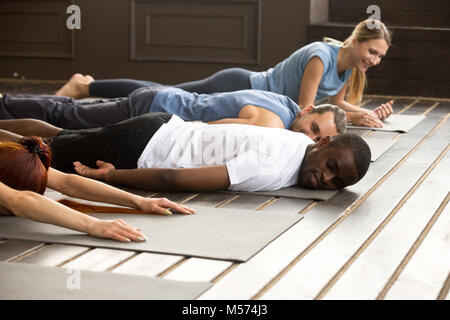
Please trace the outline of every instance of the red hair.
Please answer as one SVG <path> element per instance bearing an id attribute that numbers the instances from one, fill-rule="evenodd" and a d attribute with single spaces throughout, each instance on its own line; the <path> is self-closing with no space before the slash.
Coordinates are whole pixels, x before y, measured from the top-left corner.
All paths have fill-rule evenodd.
<path id="1" fill-rule="evenodd" d="M 32 136 L 30 137 L 25 137 L 18 142 L 0 142 L 0 181 L 11 188 L 18 190 L 26 190 L 35 192 L 44 195 L 47 185 L 48 170 L 51 162 L 51 151 L 49 146 L 39 137 Z M 101 212 L 110 213 L 146 214 L 146 212 L 133 209 L 103 206 L 89 205 L 66 199 L 57 201 L 62 204 L 75 210 L 85 213 Z"/>
<path id="2" fill-rule="evenodd" d="M 51 162 L 51 154 L 49 146 L 43 142 L 41 138 L 32 136 L 21 139 L 18 143 L 12 142 L 0 142 L 0 180 L 8 186 L 17 190 L 26 190 L 36 192 L 40 194 L 44 194 L 47 184 L 47 172 Z"/>

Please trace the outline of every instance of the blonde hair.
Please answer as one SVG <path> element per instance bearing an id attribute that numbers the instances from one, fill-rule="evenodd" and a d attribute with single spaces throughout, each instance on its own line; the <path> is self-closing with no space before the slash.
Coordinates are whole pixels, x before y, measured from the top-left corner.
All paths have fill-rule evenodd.
<path id="1" fill-rule="evenodd" d="M 347 47 L 355 37 L 360 42 L 376 39 L 384 39 L 389 47 L 391 44 L 391 33 L 380 20 L 367 19 L 357 24 L 351 35 L 343 42 L 332 38 L 324 37 L 323 41 L 332 45 L 338 46 Z M 360 104 L 362 99 L 364 89 L 367 82 L 365 73 L 354 68 L 350 77 L 347 92 L 347 100 L 353 104 Z M 375 24 L 374 28 L 369 29 L 368 24 Z"/>

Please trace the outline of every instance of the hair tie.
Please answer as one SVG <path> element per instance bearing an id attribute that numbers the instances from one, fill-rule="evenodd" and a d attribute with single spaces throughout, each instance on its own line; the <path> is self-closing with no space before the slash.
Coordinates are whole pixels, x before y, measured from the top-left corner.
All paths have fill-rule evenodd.
<path id="1" fill-rule="evenodd" d="M 32 151 L 33 152 L 37 154 L 40 158 L 45 157 L 43 150 L 38 146 L 35 146 Z"/>

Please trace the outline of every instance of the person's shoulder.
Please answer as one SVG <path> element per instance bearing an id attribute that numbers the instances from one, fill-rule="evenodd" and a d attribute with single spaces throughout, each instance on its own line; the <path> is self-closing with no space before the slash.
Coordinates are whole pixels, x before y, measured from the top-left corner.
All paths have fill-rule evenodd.
<path id="1" fill-rule="evenodd" d="M 329 45 L 326 43 L 322 41 L 315 41 L 303 47 L 305 49 L 309 51 L 317 51 L 317 50 L 325 52 L 329 52 L 330 50 Z"/>
<path id="2" fill-rule="evenodd" d="M 312 42 L 307 46 L 310 46 L 312 48 L 316 48 L 325 49 L 327 47 L 327 43 L 326 43 L 323 41 L 314 41 L 316 42 Z"/>
<path id="3" fill-rule="evenodd" d="M 327 61 L 332 58 L 331 57 L 333 54 L 333 49 L 327 43 L 320 41 L 315 41 L 317 42 L 313 42 L 302 48 L 303 53 L 308 60 L 314 56 L 318 56 L 323 60 Z"/>

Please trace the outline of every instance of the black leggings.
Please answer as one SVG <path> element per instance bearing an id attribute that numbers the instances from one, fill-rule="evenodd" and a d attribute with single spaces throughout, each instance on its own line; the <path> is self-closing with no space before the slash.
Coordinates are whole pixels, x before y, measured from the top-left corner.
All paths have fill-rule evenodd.
<path id="1" fill-rule="evenodd" d="M 189 92 L 195 92 L 201 94 L 208 94 L 218 92 L 229 92 L 241 90 L 251 89 L 250 78 L 251 71 L 239 68 L 231 68 L 222 70 L 209 77 L 202 80 L 173 85 L 173 87 L 180 88 Z M 125 97 L 136 89 L 143 87 L 156 87 L 164 85 L 155 82 L 127 79 L 112 79 L 110 80 L 96 80 L 90 83 L 89 90 L 91 96 L 103 97 L 108 98 Z"/>
<path id="2" fill-rule="evenodd" d="M 100 128 L 75 130 L 63 130 L 51 140 L 50 145 L 52 152 L 52 166 L 57 169 L 64 172 L 74 172 L 73 162 L 78 161 L 90 167 L 96 167 L 96 161 L 100 160 L 111 163 L 118 169 L 133 169 L 137 167 L 137 161 L 151 138 L 160 127 L 171 119 L 172 115 L 165 113 L 154 112 L 156 113 L 149 113 L 136 117 L 111 125 Z"/>

